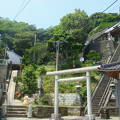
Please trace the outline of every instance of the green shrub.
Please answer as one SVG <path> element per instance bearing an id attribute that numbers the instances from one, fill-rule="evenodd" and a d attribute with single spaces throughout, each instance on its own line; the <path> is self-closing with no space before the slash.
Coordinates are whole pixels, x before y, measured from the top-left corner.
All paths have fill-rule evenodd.
<path id="1" fill-rule="evenodd" d="M 37 77 L 35 69 L 32 65 L 28 65 L 30 66 L 26 66 L 23 71 L 22 78 L 22 84 L 21 89 L 24 94 L 29 94 L 30 95 L 36 93 L 37 89 L 38 89 L 37 84 Z"/>
<path id="2" fill-rule="evenodd" d="M 38 97 L 38 99 L 36 101 L 37 104 L 44 105 L 52 105 L 52 96 L 49 94 L 45 94 L 44 96 Z"/>
<path id="3" fill-rule="evenodd" d="M 16 76 L 18 77 L 14 77 L 14 82 L 19 83 L 17 82 L 22 82 L 22 76 Z"/>

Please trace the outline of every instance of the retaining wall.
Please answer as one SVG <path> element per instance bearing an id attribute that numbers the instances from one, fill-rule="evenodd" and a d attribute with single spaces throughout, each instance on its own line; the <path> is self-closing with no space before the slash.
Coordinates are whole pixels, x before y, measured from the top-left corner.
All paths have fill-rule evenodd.
<path id="1" fill-rule="evenodd" d="M 62 116 L 70 116 L 68 115 L 73 116 L 79 116 L 83 115 L 84 109 L 84 107 L 75 106 L 71 106 L 69 107 L 59 107 L 59 112 L 61 115 Z M 47 107 L 48 106 L 44 107 L 34 107 L 33 110 L 33 117 L 40 118 L 50 118 L 51 116 L 52 113 L 53 115 L 54 111 L 54 107 L 53 106 Z"/>

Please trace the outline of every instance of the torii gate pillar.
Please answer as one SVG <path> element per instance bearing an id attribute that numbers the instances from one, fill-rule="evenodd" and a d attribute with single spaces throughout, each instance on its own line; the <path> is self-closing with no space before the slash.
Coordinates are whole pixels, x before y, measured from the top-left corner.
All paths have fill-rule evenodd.
<path id="1" fill-rule="evenodd" d="M 86 72 L 86 79 L 87 93 L 87 109 L 88 107 L 87 111 L 86 120 L 95 120 L 95 117 L 92 113 L 92 104 L 91 100 L 92 102 L 91 97 L 91 84 L 90 73 L 88 72 Z"/>
<path id="2" fill-rule="evenodd" d="M 55 120 L 60 120 L 61 116 L 59 113 L 59 81 L 58 83 L 59 76 L 57 74 L 55 77 L 55 89 L 54 94 L 55 92 L 54 96 L 55 94 L 54 101 L 54 114 L 52 114 L 51 118 Z"/>

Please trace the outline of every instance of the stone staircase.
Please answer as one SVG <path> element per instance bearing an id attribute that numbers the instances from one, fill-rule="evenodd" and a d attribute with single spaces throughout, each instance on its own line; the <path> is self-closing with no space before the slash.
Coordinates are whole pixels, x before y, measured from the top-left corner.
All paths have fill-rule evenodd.
<path id="1" fill-rule="evenodd" d="M 97 117 L 99 115 L 100 111 L 101 108 L 107 104 L 106 101 L 108 101 L 109 98 L 108 95 L 110 96 L 109 92 L 111 92 L 110 89 L 110 84 L 112 79 L 108 76 L 105 74 L 101 77 L 101 78 L 98 84 L 94 90 L 93 94 L 92 95 L 92 105 L 93 115 L 94 113 Z M 120 61 L 120 43 L 119 43 L 113 55 L 109 61 L 107 62 L 110 63 Z M 85 112 L 86 114 L 86 110 L 85 108 Z"/>
<path id="2" fill-rule="evenodd" d="M 95 92 L 93 97 L 92 98 L 92 108 L 93 112 L 92 110 L 93 114 L 95 114 L 97 117 L 99 114 L 99 108 L 100 108 L 99 104 L 103 95 L 103 94 L 110 79 L 109 78 L 107 75 L 104 75 L 101 79 L 99 85 L 98 83 L 97 90 Z"/>
<path id="3" fill-rule="evenodd" d="M 20 106 L 10 105 L 6 107 L 6 116 L 9 117 L 27 117 L 27 107 L 25 106 Z"/>
<path id="4" fill-rule="evenodd" d="M 6 116 L 9 117 L 27 117 L 27 107 L 23 105 L 21 101 L 19 100 L 17 100 L 14 98 L 15 94 L 15 89 L 16 83 L 14 81 L 14 77 L 16 77 L 18 73 L 18 71 L 16 70 L 12 70 L 10 74 L 10 78 L 9 83 L 7 87 L 8 87 L 7 90 L 6 100 L 4 104 L 3 105 L 3 110 Z"/>

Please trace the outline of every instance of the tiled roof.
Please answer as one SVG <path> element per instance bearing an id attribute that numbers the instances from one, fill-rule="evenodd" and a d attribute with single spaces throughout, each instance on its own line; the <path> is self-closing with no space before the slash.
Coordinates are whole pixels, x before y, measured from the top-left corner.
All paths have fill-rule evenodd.
<path id="1" fill-rule="evenodd" d="M 120 22 L 118 22 L 118 23 L 109 28 L 104 32 L 107 33 L 108 33 L 112 31 L 116 28 L 120 28 Z"/>
<path id="2" fill-rule="evenodd" d="M 120 71 L 120 62 L 115 62 L 113 63 L 102 65 L 101 66 L 99 69 L 101 71 Z"/>
<path id="3" fill-rule="evenodd" d="M 13 51 L 7 51 L 8 59 L 8 61 L 7 59 L 8 63 L 12 62 L 12 64 L 14 64 L 18 65 L 22 62 L 20 62 L 21 56 L 20 56 Z"/>
<path id="4" fill-rule="evenodd" d="M 112 31 L 116 28 L 120 28 L 120 22 L 118 22 L 118 23 L 114 25 L 111 27 L 105 29 L 101 31 L 96 33 L 93 35 L 89 37 L 87 41 L 89 41 L 90 44 L 90 41 L 94 40 L 98 38 L 104 34 L 106 34 Z"/>

